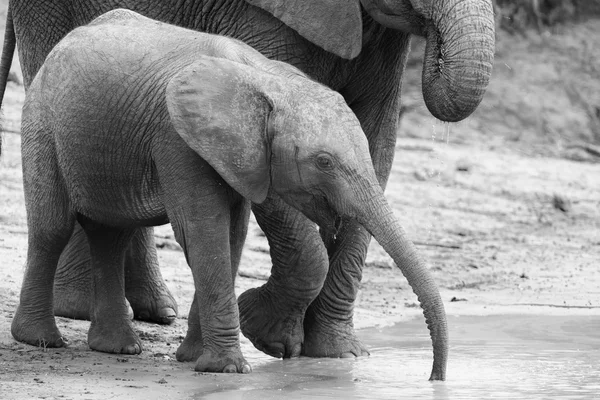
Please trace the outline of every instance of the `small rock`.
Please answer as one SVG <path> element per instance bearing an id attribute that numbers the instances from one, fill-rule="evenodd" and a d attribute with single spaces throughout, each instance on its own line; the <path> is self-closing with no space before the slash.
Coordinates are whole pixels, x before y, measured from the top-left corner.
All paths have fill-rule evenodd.
<path id="1" fill-rule="evenodd" d="M 465 159 L 458 159 L 456 163 L 456 170 L 462 172 L 468 172 L 470 171 L 472 167 L 472 163 L 469 160 Z"/>
<path id="2" fill-rule="evenodd" d="M 416 179 L 420 181 L 426 181 L 427 179 L 427 178 L 426 174 L 422 171 L 416 170 L 418 171 L 414 171 L 413 175 L 415 178 Z"/>
<path id="3" fill-rule="evenodd" d="M 571 208 L 571 202 L 565 197 L 555 193 L 552 198 L 552 203 L 554 208 L 559 210 L 565 213 L 569 212 Z"/>

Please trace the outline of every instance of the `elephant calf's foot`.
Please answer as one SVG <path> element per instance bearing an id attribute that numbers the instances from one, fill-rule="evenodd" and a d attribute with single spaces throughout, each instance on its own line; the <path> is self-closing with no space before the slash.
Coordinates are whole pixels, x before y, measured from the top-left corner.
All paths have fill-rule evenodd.
<path id="1" fill-rule="evenodd" d="M 126 296 L 129 301 L 133 311 L 135 319 L 163 324 L 170 324 L 174 322 L 177 317 L 177 305 L 174 298 L 166 286 L 160 285 L 151 292 L 143 289 L 132 289 L 128 288 L 126 292 Z"/>
<path id="2" fill-rule="evenodd" d="M 127 320 L 122 323 L 116 323 L 112 320 L 101 323 L 92 322 L 88 334 L 88 344 L 90 348 L 94 350 L 108 353 L 125 354 L 140 354 L 142 350 L 142 342 L 134 331 L 130 321 Z"/>
<path id="3" fill-rule="evenodd" d="M 363 356 L 368 356 L 369 353 L 367 349 L 357 337 L 351 322 L 324 322 L 308 313 L 304 324 L 305 336 L 304 344 L 302 350 L 302 355 L 312 357 L 347 358 Z"/>
<path id="4" fill-rule="evenodd" d="M 43 318 L 35 317 L 35 318 L 24 315 L 18 308 L 11 324 L 11 332 L 13 337 L 18 341 L 32 345 L 47 348 L 63 347 L 67 345 L 67 340 L 63 338 L 55 323 L 54 317 L 50 315 Z"/>
<path id="5" fill-rule="evenodd" d="M 300 356 L 304 334 L 302 325 L 304 310 L 299 310 L 297 314 L 289 314 L 283 315 L 273 307 L 273 303 L 261 292 L 261 288 L 254 288 L 246 291 L 238 298 L 241 331 L 253 344 L 258 350 L 277 358 L 290 358 Z"/>
<path id="6" fill-rule="evenodd" d="M 195 366 L 195 370 L 201 372 L 213 372 L 236 373 L 242 373 L 246 374 L 251 372 L 251 368 L 250 366 L 243 356 L 240 349 L 225 350 L 217 353 L 210 349 L 205 348 L 202 354 L 198 359 Z"/>

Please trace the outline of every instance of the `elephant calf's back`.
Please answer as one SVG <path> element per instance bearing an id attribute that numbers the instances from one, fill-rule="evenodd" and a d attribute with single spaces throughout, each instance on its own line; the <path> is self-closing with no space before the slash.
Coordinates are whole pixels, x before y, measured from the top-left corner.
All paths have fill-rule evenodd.
<path id="1" fill-rule="evenodd" d="M 47 61 L 37 75 L 28 91 L 22 118 L 30 128 L 39 131 L 30 135 L 34 141 L 42 142 L 50 135 L 57 156 L 58 166 L 75 209 L 91 219 L 109 224 L 150 224 L 167 219 L 160 197 L 160 189 L 152 158 L 156 138 L 168 135 L 178 138 L 171 128 L 163 94 L 165 85 L 159 75 L 143 71 L 144 64 L 140 63 L 123 68 L 106 54 L 96 52 L 82 45 L 59 49 Z"/>

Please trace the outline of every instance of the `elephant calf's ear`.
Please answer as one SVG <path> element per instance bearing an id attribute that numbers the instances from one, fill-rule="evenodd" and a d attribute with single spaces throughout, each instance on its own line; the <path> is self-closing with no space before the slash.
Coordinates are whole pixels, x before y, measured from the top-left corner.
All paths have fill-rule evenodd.
<path id="1" fill-rule="evenodd" d="M 260 203 L 266 198 L 270 182 L 270 164 L 266 132 L 269 113 L 271 109 L 269 101 L 252 83 L 253 68 L 227 60 L 209 57 L 202 57 L 173 77 L 167 86 L 166 99 L 169 114 L 175 130 L 193 150 L 212 166 L 231 187 L 253 202 Z"/>

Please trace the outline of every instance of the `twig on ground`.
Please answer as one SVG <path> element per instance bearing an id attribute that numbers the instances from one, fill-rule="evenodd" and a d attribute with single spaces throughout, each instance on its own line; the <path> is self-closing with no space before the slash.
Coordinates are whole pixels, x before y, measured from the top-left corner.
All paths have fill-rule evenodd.
<path id="1" fill-rule="evenodd" d="M 522 306 L 527 306 L 548 307 L 558 308 L 575 309 L 600 309 L 600 306 L 579 306 L 571 305 L 573 306 L 565 305 L 552 304 L 534 303 L 514 303 L 509 305 Z"/>
<path id="2" fill-rule="evenodd" d="M 265 281 L 269 279 L 269 277 L 265 275 L 261 274 L 257 274 L 249 273 L 241 271 L 238 271 L 238 276 L 251 279 L 259 280 L 263 280 Z"/>
<path id="3" fill-rule="evenodd" d="M 434 242 L 429 242 L 413 241 L 413 244 L 419 246 L 440 247 L 445 248 L 456 249 L 460 249 L 463 247 L 459 244 L 446 244 Z"/>

